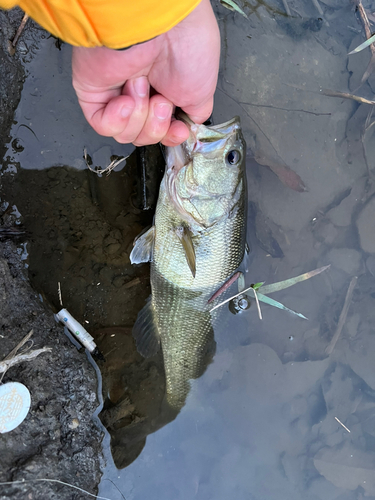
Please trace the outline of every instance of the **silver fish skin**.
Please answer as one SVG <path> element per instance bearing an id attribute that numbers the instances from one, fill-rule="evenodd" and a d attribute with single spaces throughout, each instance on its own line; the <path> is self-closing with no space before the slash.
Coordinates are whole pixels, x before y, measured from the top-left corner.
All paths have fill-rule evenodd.
<path id="1" fill-rule="evenodd" d="M 207 304 L 210 298 L 239 267 L 244 257 L 246 222 L 246 178 L 245 167 L 246 147 L 238 117 L 220 125 L 210 127 L 194 124 L 185 116 L 186 122 L 190 128 L 190 137 L 185 143 L 174 148 L 167 148 L 165 173 L 161 184 L 153 227 L 136 241 L 130 257 L 133 264 L 151 260 L 151 298 L 139 314 L 133 330 L 138 350 L 145 357 L 155 355 L 161 343 L 166 377 L 166 399 L 170 406 L 176 409 L 183 407 L 190 388 L 190 380 L 201 376 L 212 358 L 215 348 L 213 323 L 221 309 L 209 312 L 217 301 Z"/>

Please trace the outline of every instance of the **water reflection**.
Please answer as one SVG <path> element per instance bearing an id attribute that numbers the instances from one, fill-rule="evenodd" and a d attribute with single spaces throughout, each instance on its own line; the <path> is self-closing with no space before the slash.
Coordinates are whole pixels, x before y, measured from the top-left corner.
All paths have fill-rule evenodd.
<path id="1" fill-rule="evenodd" d="M 111 436 L 111 451 L 114 462 L 118 470 L 126 467 L 138 457 L 145 446 L 147 437 L 175 419 L 184 405 L 190 389 L 190 379 L 200 377 L 212 360 L 214 343 L 212 330 L 212 337 L 207 339 L 207 350 L 199 348 L 190 359 L 185 356 L 183 374 L 179 373 L 174 374 L 175 380 L 169 381 L 169 391 L 167 395 L 164 363 L 162 353 L 146 359 L 139 355 L 135 347 L 130 328 L 111 327 L 99 330 L 96 334 L 98 344 L 106 359 L 106 363 L 100 363 L 103 379 L 104 407 L 99 417 Z"/>

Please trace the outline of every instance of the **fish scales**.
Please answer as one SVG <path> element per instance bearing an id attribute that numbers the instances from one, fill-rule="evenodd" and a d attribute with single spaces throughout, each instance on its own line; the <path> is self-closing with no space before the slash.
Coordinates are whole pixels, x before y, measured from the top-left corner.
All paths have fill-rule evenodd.
<path id="1" fill-rule="evenodd" d="M 168 148 L 166 172 L 161 184 L 154 222 L 152 247 L 151 278 L 152 297 L 149 306 L 156 332 L 160 336 L 166 379 L 166 399 L 170 406 L 178 409 L 183 406 L 190 388 L 189 380 L 200 377 L 214 354 L 215 346 L 213 325 L 221 310 L 210 311 L 214 304 L 207 304 L 210 298 L 238 268 L 243 260 L 245 244 L 246 214 L 245 146 L 237 117 L 231 121 L 217 127 L 191 126 L 191 137 L 182 152 L 176 148 Z M 188 234 L 195 252 L 195 276 L 190 267 L 180 236 L 181 228 Z M 233 157 L 236 152 L 234 165 L 228 164 L 228 157 Z M 149 328 L 151 320 L 143 321 L 142 326 Z M 213 132 L 213 139 L 206 143 L 202 139 L 209 137 Z M 140 335 L 143 343 L 149 332 L 147 332 Z"/>
<path id="2" fill-rule="evenodd" d="M 160 333 L 165 369 L 168 401 L 174 406 L 182 404 L 189 390 L 189 380 L 200 376 L 214 350 L 213 327 L 212 323 L 219 311 L 210 312 L 212 305 L 206 303 L 213 294 L 239 266 L 243 258 L 244 238 L 243 224 L 245 219 L 243 202 L 238 206 L 237 213 L 230 219 L 226 219 L 196 237 L 197 259 L 197 275 L 193 279 L 181 245 L 173 231 L 181 222 L 168 204 L 161 202 L 158 206 L 155 219 L 156 232 L 154 254 L 151 266 L 151 282 L 153 293 L 152 299 L 157 316 L 158 329 Z M 171 267 L 179 270 L 178 286 L 163 277 L 163 270 L 167 276 L 171 276 Z M 160 196 L 164 198 L 162 184 Z M 169 247 L 169 252 L 165 247 L 166 243 Z"/>

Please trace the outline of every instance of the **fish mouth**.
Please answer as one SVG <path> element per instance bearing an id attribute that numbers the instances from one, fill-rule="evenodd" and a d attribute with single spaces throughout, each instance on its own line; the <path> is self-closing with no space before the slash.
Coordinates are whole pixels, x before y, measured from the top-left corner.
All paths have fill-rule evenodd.
<path id="1" fill-rule="evenodd" d="M 191 160 L 194 153 L 208 154 L 224 147 L 227 141 L 229 136 L 234 134 L 241 129 L 240 120 L 239 116 L 236 116 L 226 122 L 216 125 L 207 126 L 202 124 L 197 124 L 192 121 L 187 114 L 179 109 L 176 114 L 176 118 L 186 124 L 189 129 L 190 133 L 189 137 L 182 145 L 168 148 L 167 159 L 167 170 L 169 174 L 176 175 L 180 169 L 187 165 Z"/>
<path id="2" fill-rule="evenodd" d="M 228 136 L 236 132 L 236 130 L 240 129 L 240 120 L 239 116 L 236 116 L 226 122 L 216 125 L 207 126 L 203 124 L 195 124 L 183 111 L 179 110 L 176 114 L 176 118 L 186 124 L 190 131 L 190 135 L 186 143 L 191 150 L 196 151 L 197 147 L 192 145 L 195 143 L 208 143 L 221 141 L 228 138 Z M 220 148 L 220 143 L 216 144 L 216 148 Z"/>
<path id="3" fill-rule="evenodd" d="M 175 147 L 168 147 L 166 157 L 166 174 L 165 185 L 168 196 L 179 213 L 185 220 L 190 220 L 192 216 L 187 213 L 177 192 L 176 179 L 181 169 L 188 165 L 196 154 L 203 154 L 207 158 L 213 157 L 217 154 L 218 150 L 224 150 L 230 140 L 236 141 L 241 133 L 240 118 L 237 116 L 221 124 L 208 126 L 194 123 L 185 113 L 179 110 L 176 114 L 176 118 L 184 122 L 188 127 L 190 132 L 189 137 L 183 144 Z M 209 200 L 213 196 L 208 196 Z M 201 199 L 204 195 L 200 194 Z"/>

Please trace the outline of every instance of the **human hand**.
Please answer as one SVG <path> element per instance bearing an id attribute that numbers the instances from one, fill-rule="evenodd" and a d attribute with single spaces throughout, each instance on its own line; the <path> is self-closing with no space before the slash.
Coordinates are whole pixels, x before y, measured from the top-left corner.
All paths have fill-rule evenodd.
<path id="1" fill-rule="evenodd" d="M 213 96 L 216 87 L 220 53 L 220 36 L 216 20 L 209 0 L 202 0 L 192 13 L 168 32 L 154 39 L 122 51 L 114 50 L 102 47 L 94 48 L 73 48 L 73 84 L 81 107 L 86 118 L 95 131 L 101 135 L 114 137 L 120 143 L 133 143 L 138 146 L 161 142 L 167 146 L 176 146 L 188 138 L 189 131 L 183 122 L 171 118 L 175 106 L 182 108 L 195 123 L 202 123 L 209 118 L 213 107 Z M 156 94 L 150 96 L 150 86 L 155 90 Z"/>

